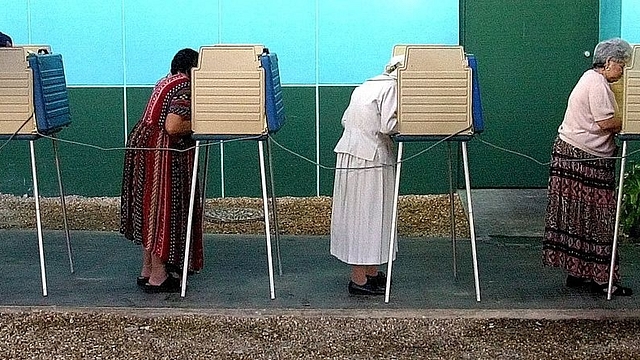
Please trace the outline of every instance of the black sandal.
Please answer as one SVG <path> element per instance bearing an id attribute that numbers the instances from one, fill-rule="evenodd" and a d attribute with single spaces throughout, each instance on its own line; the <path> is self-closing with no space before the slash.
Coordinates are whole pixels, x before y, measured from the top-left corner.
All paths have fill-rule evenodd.
<path id="1" fill-rule="evenodd" d="M 180 280 L 170 275 L 169 275 L 165 281 L 161 284 L 156 286 L 152 285 L 147 282 L 142 288 L 144 292 L 149 293 L 175 293 L 180 292 L 181 284 Z"/>
<path id="2" fill-rule="evenodd" d="M 149 277 L 138 276 L 136 282 L 138 286 L 142 287 L 149 281 Z"/>
<path id="3" fill-rule="evenodd" d="M 612 289 L 612 295 L 619 296 L 629 296 L 633 293 L 632 289 L 628 287 L 624 287 L 618 284 L 613 284 Z M 595 283 L 597 282 L 592 282 L 591 287 L 591 292 L 598 294 L 608 294 L 608 283 L 601 284 Z"/>
<path id="4" fill-rule="evenodd" d="M 378 271 L 376 275 L 372 276 L 368 275 L 366 275 L 367 280 L 371 279 L 376 283 L 379 288 L 385 289 L 386 287 L 387 277 L 385 273 L 381 271 Z"/>
<path id="5" fill-rule="evenodd" d="M 566 279 L 565 285 L 570 288 L 577 288 L 590 285 L 592 280 L 583 278 L 572 276 L 573 275 L 568 275 Z"/>

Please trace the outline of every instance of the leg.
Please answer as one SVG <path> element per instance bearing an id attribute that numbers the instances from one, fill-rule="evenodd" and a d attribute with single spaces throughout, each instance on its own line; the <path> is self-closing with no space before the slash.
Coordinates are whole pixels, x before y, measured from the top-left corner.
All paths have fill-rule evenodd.
<path id="1" fill-rule="evenodd" d="M 369 266 L 357 265 L 352 265 L 351 277 L 351 281 L 359 285 L 365 285 L 367 281 L 368 270 Z"/>
<path id="2" fill-rule="evenodd" d="M 142 260 L 142 267 L 140 275 L 140 277 L 148 279 L 151 275 L 152 269 L 152 256 L 150 251 L 143 248 Z"/>
<path id="3" fill-rule="evenodd" d="M 136 280 L 137 286 L 144 287 L 148 282 L 152 272 L 151 252 L 143 247 L 142 250 L 142 266 L 140 274 Z"/>
<path id="4" fill-rule="evenodd" d="M 376 265 L 366 265 L 365 268 L 366 276 L 373 277 L 377 276 L 378 274 L 378 266 Z"/>
<path id="5" fill-rule="evenodd" d="M 180 281 L 179 279 L 168 274 L 166 270 L 164 262 L 158 257 L 149 252 L 151 263 L 151 273 L 148 281 L 142 288 L 145 293 L 173 293 L 180 292 Z"/>
<path id="6" fill-rule="evenodd" d="M 349 293 L 353 295 L 385 295 L 385 289 L 379 285 L 377 274 L 378 274 L 378 265 L 352 265 L 351 274 L 351 280 L 348 287 Z"/>
<path id="7" fill-rule="evenodd" d="M 148 282 L 150 285 L 157 286 L 162 284 L 168 277 L 164 264 L 160 258 L 150 253 L 149 252 L 151 263 L 151 270 L 150 277 Z"/>

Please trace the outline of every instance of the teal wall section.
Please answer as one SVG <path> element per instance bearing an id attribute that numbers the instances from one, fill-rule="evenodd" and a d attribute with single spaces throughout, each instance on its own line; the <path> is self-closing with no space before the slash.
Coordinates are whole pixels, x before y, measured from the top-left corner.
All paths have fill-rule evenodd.
<path id="1" fill-rule="evenodd" d="M 168 71 L 171 58 L 179 48 L 221 44 L 263 44 L 279 55 L 282 81 L 287 84 L 356 84 L 381 71 L 395 43 L 423 43 L 456 44 L 458 37 L 458 0 L 293 0 L 198 0 L 180 1 L 158 0 L 0 0 L 0 29 L 13 37 L 16 44 L 50 44 L 54 51 L 64 55 L 68 83 L 73 86 L 152 85 Z M 100 63 L 88 70 L 87 58 Z"/>
<path id="2" fill-rule="evenodd" d="M 636 44 L 640 44 L 640 2 L 636 0 L 616 0 L 621 2 L 620 22 L 621 32 L 621 37 L 630 42 Z"/>
<path id="3" fill-rule="evenodd" d="M 599 36 L 600 40 L 610 39 L 616 37 L 621 37 L 621 24 L 622 4 L 623 0 L 605 0 L 600 2 L 600 29 Z"/>

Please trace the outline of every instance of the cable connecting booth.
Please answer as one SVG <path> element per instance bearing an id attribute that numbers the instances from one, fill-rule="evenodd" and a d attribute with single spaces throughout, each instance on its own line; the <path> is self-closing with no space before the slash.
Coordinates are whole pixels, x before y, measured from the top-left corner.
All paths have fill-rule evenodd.
<path id="1" fill-rule="evenodd" d="M 398 199 L 403 150 L 403 142 L 416 142 L 447 141 L 449 145 L 449 194 L 451 206 L 451 235 L 453 251 L 453 275 L 457 278 L 457 265 L 452 161 L 451 142 L 458 142 L 462 150 L 469 226 L 470 230 L 476 300 L 480 302 L 480 291 L 474 222 L 471 197 L 467 147 L 467 142 L 484 129 L 479 87 L 477 77 L 477 62 L 473 55 L 465 55 L 462 46 L 436 45 L 396 45 L 393 49 L 393 56 L 404 55 L 404 64 L 398 68 L 398 134 L 393 137 L 398 143 L 398 147 L 391 237 L 387 267 L 387 279 L 385 295 L 385 302 L 389 302 L 391 282 L 393 256 L 397 238 Z"/>
<path id="2" fill-rule="evenodd" d="M 285 117 L 280 80 L 277 55 L 261 45 L 214 45 L 200 48 L 198 67 L 192 69 L 192 130 L 196 145 L 187 230 L 181 292 L 183 298 L 186 293 L 186 284 L 197 179 L 199 151 L 202 141 L 249 140 L 257 141 L 260 169 L 266 240 L 270 298 L 275 300 L 275 294 L 270 215 L 268 198 L 272 199 L 272 209 L 278 266 L 280 275 L 282 275 L 279 240 L 279 235 L 269 136 L 277 131 L 284 125 Z M 207 178 L 206 174 L 209 146 L 206 146 L 206 150 L 203 179 Z M 204 207 L 206 184 L 202 192 L 202 203 Z M 267 166 L 265 162 L 268 162 L 269 179 L 267 179 Z"/>
<path id="3" fill-rule="evenodd" d="M 57 141 L 55 134 L 71 122 L 63 62 L 60 54 L 52 54 L 49 45 L 28 45 L 0 49 L 0 138 L 6 142 L 13 140 L 29 140 L 31 166 L 33 181 L 33 193 L 35 201 L 36 222 L 43 296 L 48 296 L 43 241 L 43 237 L 34 142 L 43 135 L 49 135 L 52 139 L 65 231 L 70 268 L 71 273 L 74 273 L 73 254 L 71 246 L 63 184 L 61 175 Z"/>

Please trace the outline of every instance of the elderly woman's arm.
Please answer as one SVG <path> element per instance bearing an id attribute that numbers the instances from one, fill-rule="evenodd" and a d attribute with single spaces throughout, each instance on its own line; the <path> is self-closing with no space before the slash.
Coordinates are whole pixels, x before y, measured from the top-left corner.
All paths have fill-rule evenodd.
<path id="1" fill-rule="evenodd" d="M 613 133 L 617 133 L 621 131 L 622 125 L 622 123 L 620 119 L 616 117 L 613 117 L 605 120 L 597 121 L 596 123 L 602 130 Z"/>
<path id="2" fill-rule="evenodd" d="M 174 113 L 169 113 L 165 121 L 165 129 L 169 135 L 174 136 L 183 136 L 191 133 L 191 121 L 185 119 L 181 116 Z"/>

